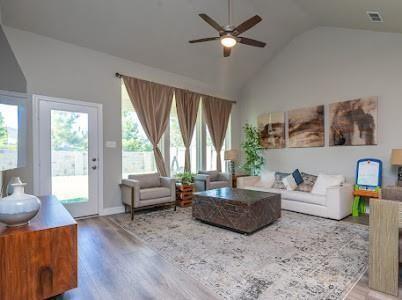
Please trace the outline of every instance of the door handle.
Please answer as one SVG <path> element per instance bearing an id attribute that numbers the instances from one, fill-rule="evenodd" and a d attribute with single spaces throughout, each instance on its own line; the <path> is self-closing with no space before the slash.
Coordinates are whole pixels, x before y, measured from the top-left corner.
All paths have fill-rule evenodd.
<path id="1" fill-rule="evenodd" d="M 95 166 L 90 167 L 94 170 L 96 170 L 98 168 Z"/>

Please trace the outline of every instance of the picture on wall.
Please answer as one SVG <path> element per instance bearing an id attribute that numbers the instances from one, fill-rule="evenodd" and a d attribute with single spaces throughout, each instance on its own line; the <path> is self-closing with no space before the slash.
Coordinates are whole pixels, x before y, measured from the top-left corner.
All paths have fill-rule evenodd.
<path id="1" fill-rule="evenodd" d="M 325 133 L 324 110 L 324 106 L 322 105 L 317 106 L 292 110 L 288 112 L 288 147 L 294 148 L 313 147 L 323 147 L 325 144 Z"/>
<path id="2" fill-rule="evenodd" d="M 263 148 L 268 149 L 277 149 L 285 147 L 285 112 L 272 112 L 270 113 L 265 113 L 260 115 L 257 120 L 258 129 L 260 134 L 260 143 Z"/>
<path id="3" fill-rule="evenodd" d="M 377 134 L 378 120 L 377 116 L 378 106 L 378 97 L 367 97 L 363 98 L 330 104 L 329 111 L 330 133 L 329 140 L 330 146 L 367 145 L 377 145 Z"/>

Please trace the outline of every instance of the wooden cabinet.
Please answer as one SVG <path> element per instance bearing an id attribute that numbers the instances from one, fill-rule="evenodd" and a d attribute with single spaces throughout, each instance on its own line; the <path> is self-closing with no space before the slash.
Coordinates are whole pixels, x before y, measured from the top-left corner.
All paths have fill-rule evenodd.
<path id="1" fill-rule="evenodd" d="M 44 299 L 61 294 L 70 289 L 77 287 L 77 224 L 65 208 L 53 197 L 40 197 L 41 203 L 41 208 L 37 216 L 26 226 L 9 228 L 0 224 L 0 300 L 39 299 Z"/>

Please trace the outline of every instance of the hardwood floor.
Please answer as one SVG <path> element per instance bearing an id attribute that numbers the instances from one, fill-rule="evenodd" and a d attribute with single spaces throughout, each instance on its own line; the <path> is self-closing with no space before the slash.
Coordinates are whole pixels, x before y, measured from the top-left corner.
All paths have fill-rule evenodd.
<path id="1" fill-rule="evenodd" d="M 60 296 L 55 299 L 142 299 L 216 299 L 214 295 L 189 276 L 167 262 L 159 255 L 148 247 L 142 242 L 104 217 L 97 217 L 78 221 L 79 232 L 78 236 L 79 270 L 78 283 L 79 287 Z"/>
<path id="2" fill-rule="evenodd" d="M 146 246 L 143 242 L 122 229 L 105 217 L 98 217 L 78 221 L 79 227 L 78 241 L 79 253 L 79 276 L 78 281 L 79 287 L 60 296 L 56 299 L 131 299 L 138 300 L 147 299 L 218 299 L 215 295 L 188 275 L 162 258 L 159 254 Z M 346 299 L 351 300 L 376 300 L 397 299 L 397 298 L 373 291 L 368 288 L 368 277 L 366 273 L 348 295 Z M 368 219 L 348 219 L 343 220 L 348 222 L 368 224 Z M 402 286 L 400 286 L 400 299 L 402 299 Z"/>

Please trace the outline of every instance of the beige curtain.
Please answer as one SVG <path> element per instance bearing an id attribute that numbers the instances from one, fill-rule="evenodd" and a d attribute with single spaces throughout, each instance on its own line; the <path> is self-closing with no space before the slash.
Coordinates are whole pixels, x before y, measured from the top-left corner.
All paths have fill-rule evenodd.
<path id="1" fill-rule="evenodd" d="M 133 105 L 145 133 L 152 144 L 157 168 L 161 176 L 167 176 L 166 168 L 162 154 L 158 146 L 160 140 L 168 125 L 171 106 L 173 98 L 173 88 L 159 84 L 134 78 L 125 76 L 122 77 Z"/>
<path id="2" fill-rule="evenodd" d="M 192 92 L 179 89 L 175 89 L 175 95 L 177 112 L 179 123 L 180 128 L 183 140 L 185 147 L 185 171 L 191 172 L 190 147 L 191 143 L 197 118 L 197 114 L 201 95 Z"/>
<path id="3" fill-rule="evenodd" d="M 220 152 L 221 152 L 227 129 L 230 115 L 232 107 L 232 103 L 229 101 L 216 98 L 208 96 L 203 96 L 203 108 L 204 116 L 211 138 L 212 142 L 217 153 L 217 160 L 216 162 L 218 171 L 221 171 L 221 157 Z"/>

